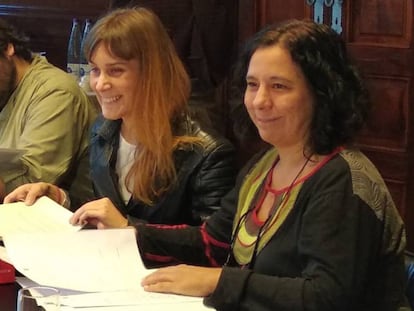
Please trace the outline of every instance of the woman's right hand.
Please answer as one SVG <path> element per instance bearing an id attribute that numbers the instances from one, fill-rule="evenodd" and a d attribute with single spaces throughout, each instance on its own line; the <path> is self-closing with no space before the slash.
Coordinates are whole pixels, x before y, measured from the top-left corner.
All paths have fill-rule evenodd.
<path id="1" fill-rule="evenodd" d="M 143 286 L 145 291 L 151 292 L 170 293 L 189 296 L 204 297 L 211 295 L 215 290 L 217 286 L 222 270 L 221 268 L 202 267 L 180 264 L 179 265 L 160 268 L 148 275 L 141 281 L 141 285 Z"/>
<path id="2" fill-rule="evenodd" d="M 39 182 L 37 183 L 30 183 L 20 186 L 10 193 L 4 198 L 4 203 L 10 203 L 19 201 L 23 201 L 27 205 L 33 205 L 38 198 L 42 196 L 47 196 L 51 199 L 60 204 L 60 199 L 61 201 L 62 195 L 61 190 L 56 186 L 52 184 L 43 182 Z"/>

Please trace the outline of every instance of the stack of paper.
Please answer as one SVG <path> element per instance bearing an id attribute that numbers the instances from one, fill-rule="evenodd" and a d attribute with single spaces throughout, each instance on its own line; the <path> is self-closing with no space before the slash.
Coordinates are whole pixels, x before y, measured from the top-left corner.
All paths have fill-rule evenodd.
<path id="1" fill-rule="evenodd" d="M 152 293 L 145 292 L 140 284 L 141 279 L 150 272 L 144 266 L 139 254 L 133 229 L 83 230 L 79 227 L 72 226 L 69 222 L 72 213 L 46 197 L 42 197 L 32 206 L 27 206 L 22 202 L 0 205 L 0 234 L 3 238 L 9 262 L 13 264 L 15 268 L 32 281 L 38 284 L 60 288 L 62 292 L 62 304 L 67 310 L 100 311 L 137 310 L 137 306 L 145 306 L 144 310 L 165 310 L 166 304 L 170 310 L 205 310 L 201 298 Z"/>

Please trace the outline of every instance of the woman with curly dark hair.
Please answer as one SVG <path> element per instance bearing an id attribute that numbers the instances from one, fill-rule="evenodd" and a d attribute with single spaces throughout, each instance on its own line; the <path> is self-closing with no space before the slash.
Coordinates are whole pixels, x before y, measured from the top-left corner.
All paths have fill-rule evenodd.
<path id="1" fill-rule="evenodd" d="M 219 310 L 330 310 L 397 310 L 403 299 L 405 274 L 404 265 L 405 232 L 403 223 L 386 186 L 375 166 L 352 144 L 368 115 L 369 102 L 360 77 L 348 59 L 344 43 L 338 35 L 327 26 L 308 21 L 295 20 L 276 26 L 270 26 L 257 34 L 249 41 L 241 57 L 238 85 L 244 89 L 244 104 L 262 139 L 272 147 L 252 160 L 241 174 L 235 189 L 222 200 L 222 208 L 201 227 L 173 228 L 136 227 L 139 249 L 147 265 L 184 263 L 198 266 L 178 265 L 159 269 L 141 281 L 146 291 L 167 292 L 205 297 L 204 303 Z"/>

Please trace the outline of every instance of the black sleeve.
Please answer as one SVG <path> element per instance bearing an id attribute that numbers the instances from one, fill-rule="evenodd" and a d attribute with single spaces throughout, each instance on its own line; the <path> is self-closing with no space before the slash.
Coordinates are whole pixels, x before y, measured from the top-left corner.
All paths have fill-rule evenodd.
<path id="1" fill-rule="evenodd" d="M 373 269 L 381 259 L 378 253 L 381 247 L 383 225 L 371 208 L 357 196 L 345 188 L 338 188 L 339 180 L 334 176 L 325 176 L 324 181 L 314 186 L 311 197 L 298 197 L 297 204 L 302 207 L 291 211 L 291 221 L 287 220 L 286 226 L 298 228 L 283 236 L 284 240 L 291 239 L 295 246 L 295 258 L 301 265 L 301 271 L 294 276 L 267 274 L 245 269 L 224 268 L 215 291 L 204 300 L 206 304 L 219 310 L 263 311 L 278 310 L 300 311 L 360 310 L 363 303 L 361 293 L 374 301 L 384 301 L 383 296 L 387 297 L 387 304 L 375 306 L 375 310 L 395 310 L 398 302 L 400 285 L 381 278 L 383 271 Z M 396 262 L 387 262 L 385 265 L 394 267 L 394 276 L 386 275 L 399 282 L 403 273 L 400 268 L 404 266 L 398 261 L 403 257 L 390 255 L 386 260 L 396 258 Z M 368 288 L 377 288 L 367 283 L 370 279 L 377 280 L 379 284 L 393 284 L 394 289 L 387 287 L 388 292 L 378 291 L 366 292 Z M 277 253 L 279 244 L 269 244 L 266 251 Z M 368 271 L 374 271 L 379 276 L 367 278 Z M 395 240 L 401 240 L 401 232 L 396 232 Z M 393 252 L 402 253 L 397 244 L 396 248 Z"/>
<path id="2" fill-rule="evenodd" d="M 209 266 L 219 266 L 224 264 L 228 253 L 234 216 L 237 205 L 238 192 L 247 168 L 241 171 L 237 179 L 236 187 L 229 192 L 220 201 L 220 208 L 214 213 L 199 227 L 184 225 L 162 225 L 140 224 L 136 224 L 138 245 L 144 264 L 148 267 L 152 267 L 169 265 L 181 263 Z"/>
<path id="3" fill-rule="evenodd" d="M 194 214 L 193 218 L 196 219 L 206 220 L 212 213 L 220 208 L 220 201 L 234 186 L 237 174 L 235 149 L 231 143 L 226 140 L 215 140 L 205 149 L 203 159 L 195 170 L 191 180 L 191 194 L 192 210 Z"/>

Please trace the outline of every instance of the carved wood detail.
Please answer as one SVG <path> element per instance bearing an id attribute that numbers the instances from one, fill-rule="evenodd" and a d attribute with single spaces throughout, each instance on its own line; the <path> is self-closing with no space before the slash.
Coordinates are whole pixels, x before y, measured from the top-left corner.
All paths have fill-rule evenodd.
<path id="1" fill-rule="evenodd" d="M 374 103 L 369 122 L 363 132 L 361 133 L 359 141 L 367 146 L 383 150 L 402 152 L 406 152 L 408 145 L 408 119 L 408 98 L 410 82 L 408 78 L 384 76 L 372 77 L 372 76 L 365 79 L 370 92 L 371 99 Z"/>
<path id="2" fill-rule="evenodd" d="M 405 48 L 409 47 L 412 39 L 413 7 L 412 1 L 390 0 L 358 0 L 356 1 L 349 1 L 349 11 L 353 13 L 349 18 L 350 30 L 349 42 L 357 44 L 383 46 L 388 47 L 400 47 Z"/>

